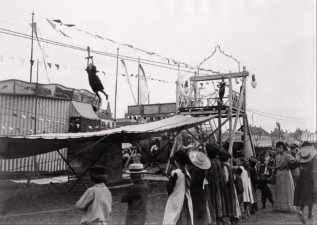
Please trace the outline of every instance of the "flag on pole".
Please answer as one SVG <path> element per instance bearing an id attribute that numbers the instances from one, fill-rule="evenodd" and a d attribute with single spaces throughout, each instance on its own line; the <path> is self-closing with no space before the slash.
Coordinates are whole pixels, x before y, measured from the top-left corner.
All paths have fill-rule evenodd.
<path id="1" fill-rule="evenodd" d="M 149 92 L 150 94 L 148 87 L 146 79 L 144 70 L 141 64 L 139 64 L 139 76 L 140 81 L 139 86 L 140 100 L 140 104 L 145 104 L 147 101 L 149 104 Z"/>
<path id="2" fill-rule="evenodd" d="M 133 86 L 129 78 L 128 71 L 127 73 L 127 68 L 123 59 L 121 59 L 123 69 L 124 69 L 126 76 L 127 81 L 130 87 L 131 92 L 134 100 L 137 105 L 137 102 L 134 95 L 133 90 Z"/>

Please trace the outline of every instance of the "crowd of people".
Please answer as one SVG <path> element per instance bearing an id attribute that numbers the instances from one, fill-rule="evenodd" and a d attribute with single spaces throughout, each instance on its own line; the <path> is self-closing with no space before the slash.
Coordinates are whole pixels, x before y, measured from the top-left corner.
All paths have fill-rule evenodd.
<path id="1" fill-rule="evenodd" d="M 164 213 L 163 224 L 239 224 L 239 221 L 244 220 L 256 213 L 259 209 L 257 192 L 259 188 L 261 195 L 261 209 L 266 209 L 266 200 L 268 199 L 274 210 L 285 211 L 297 210 L 295 206 L 299 206 L 298 216 L 301 222 L 305 224 L 304 209 L 308 205 L 308 220 L 313 218 L 313 204 L 317 204 L 316 157 L 316 150 L 309 142 L 304 142 L 300 149 L 297 141 L 291 150 L 282 142 L 277 142 L 275 151 L 267 151 L 262 162 L 252 156 L 248 159 L 241 157 L 233 158 L 229 152 L 207 144 L 205 152 L 195 150 L 186 152 L 182 150 L 176 151 L 171 159 L 174 168 L 171 172 L 167 186 L 168 198 Z M 105 185 L 106 179 L 106 167 L 96 166 L 90 170 L 91 179 L 96 185 L 87 190 L 77 203 L 77 207 L 85 212 L 80 223 L 85 224 L 111 224 L 111 218 L 112 212 L 111 208 L 112 200 L 111 194 Z M 146 224 L 148 189 L 147 184 L 142 178 L 144 173 L 143 164 L 137 162 L 129 165 L 129 173 L 133 184 L 121 198 L 121 202 L 128 204 L 126 219 L 126 224 Z"/>

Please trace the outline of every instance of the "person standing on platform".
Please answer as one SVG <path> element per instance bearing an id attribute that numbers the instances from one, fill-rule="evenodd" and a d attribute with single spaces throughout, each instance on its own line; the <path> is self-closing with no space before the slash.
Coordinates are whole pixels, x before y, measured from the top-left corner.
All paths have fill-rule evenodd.
<path id="1" fill-rule="evenodd" d="M 219 89 L 219 99 L 221 103 L 223 102 L 223 98 L 225 93 L 226 83 L 224 82 L 224 78 L 222 78 L 222 82 L 217 85 L 217 86 Z"/>
<path id="2" fill-rule="evenodd" d="M 302 223 L 305 223 L 304 217 L 303 212 L 304 214 L 304 209 L 307 204 L 308 208 L 308 219 L 313 219 L 313 214 L 312 212 L 313 208 L 313 204 L 317 204 L 317 170 L 316 172 L 317 164 L 317 158 L 316 153 L 317 155 L 316 149 L 308 142 L 304 142 L 301 149 L 299 151 L 296 156 L 296 159 L 300 165 L 301 168 L 299 177 L 297 181 L 297 184 L 295 188 L 294 201 L 294 206 L 300 206 L 300 211 L 298 215 Z"/>
<path id="3" fill-rule="evenodd" d="M 283 142 L 280 141 L 276 143 L 276 148 L 278 155 L 276 156 L 274 168 L 275 169 L 276 177 L 275 191 L 274 208 L 279 211 L 289 211 L 293 210 L 294 190 L 295 189 L 293 181 L 289 168 L 290 164 L 297 162 L 291 155 L 286 153 L 288 150 L 286 146 Z"/>

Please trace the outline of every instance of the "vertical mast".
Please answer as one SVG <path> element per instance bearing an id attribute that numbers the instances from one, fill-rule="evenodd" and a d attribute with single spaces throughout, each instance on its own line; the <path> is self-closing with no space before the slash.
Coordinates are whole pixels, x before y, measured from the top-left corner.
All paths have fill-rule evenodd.
<path id="1" fill-rule="evenodd" d="M 140 95 L 141 97 L 140 88 L 140 60 L 138 57 L 138 97 L 139 113 L 139 118 L 137 120 L 139 125 L 140 123 L 141 125 L 141 110 Z"/>
<path id="2" fill-rule="evenodd" d="M 117 95 L 117 91 L 118 75 L 118 60 L 119 48 L 117 48 L 117 58 L 116 73 L 116 78 L 115 93 L 115 101 L 114 116 L 114 128 L 116 128 L 116 111 Z"/>
<path id="3" fill-rule="evenodd" d="M 31 54 L 30 65 L 31 63 L 30 68 L 30 82 L 32 82 L 32 67 L 34 62 L 33 59 L 33 37 L 34 21 L 34 12 L 32 12 L 32 23 L 31 25 L 32 29 L 32 33 L 31 48 Z"/>

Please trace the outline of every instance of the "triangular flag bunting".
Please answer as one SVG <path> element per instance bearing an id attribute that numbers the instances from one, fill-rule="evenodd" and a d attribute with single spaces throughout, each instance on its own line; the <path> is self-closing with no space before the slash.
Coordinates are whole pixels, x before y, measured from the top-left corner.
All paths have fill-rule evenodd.
<path id="1" fill-rule="evenodd" d="M 9 56 L 10 60 L 14 63 L 14 57 Z"/>
<path id="2" fill-rule="evenodd" d="M 13 116 L 17 116 L 17 114 L 13 113 L 12 114 Z"/>
<path id="3" fill-rule="evenodd" d="M 47 63 L 50 68 L 51 68 L 51 63 Z"/>
<path id="4" fill-rule="evenodd" d="M 93 127 L 89 126 L 88 125 L 89 129 L 93 129 L 91 128 Z"/>
<path id="5" fill-rule="evenodd" d="M 23 65 L 25 61 L 25 59 L 21 58 L 20 59 L 22 65 Z"/>
<path id="6" fill-rule="evenodd" d="M 56 64 L 55 65 L 57 69 L 58 70 L 59 70 L 59 66 L 60 65 Z"/>
<path id="7" fill-rule="evenodd" d="M 21 115 L 22 118 L 25 119 L 25 115 Z"/>
<path id="8" fill-rule="evenodd" d="M 77 128 L 79 128 L 81 126 L 78 124 L 76 124 Z"/>
<path id="9" fill-rule="evenodd" d="M 3 125 L 2 128 L 3 129 L 5 130 L 5 127 Z"/>
<path id="10" fill-rule="evenodd" d="M 18 128 L 15 129 L 19 132 L 20 132 L 20 129 Z"/>

